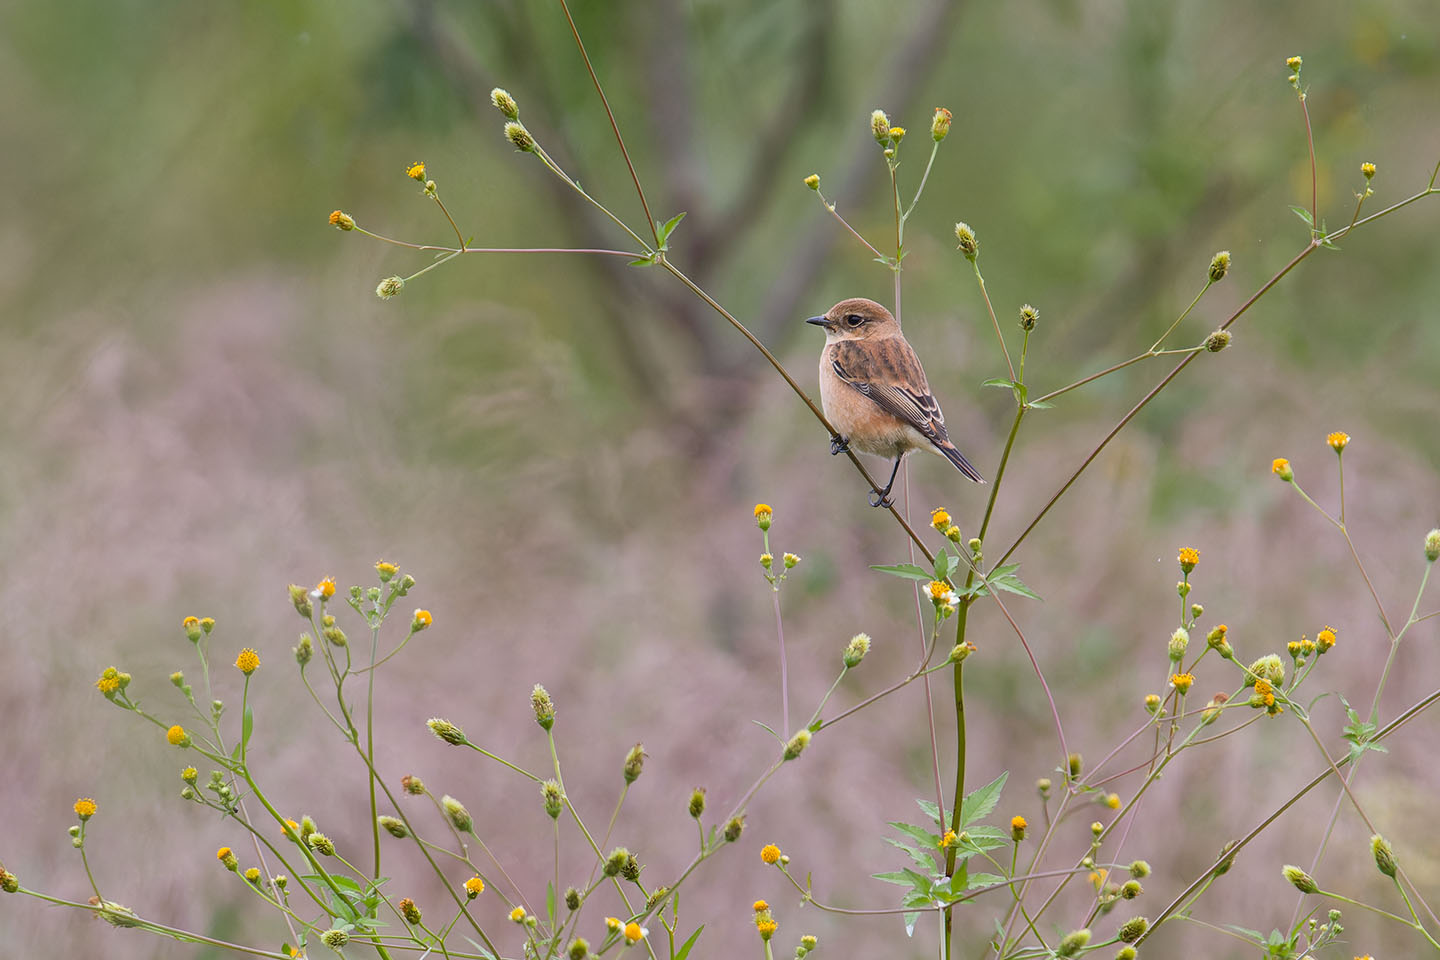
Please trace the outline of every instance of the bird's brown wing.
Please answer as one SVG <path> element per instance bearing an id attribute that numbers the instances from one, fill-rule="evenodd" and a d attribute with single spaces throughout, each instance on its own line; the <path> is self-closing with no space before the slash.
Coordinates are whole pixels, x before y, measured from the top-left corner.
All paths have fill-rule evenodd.
<path id="1" fill-rule="evenodd" d="M 831 353 L 831 368 L 842 381 L 877 404 L 881 409 L 915 428 L 970 479 L 984 483 L 980 474 L 955 447 L 949 438 L 942 411 L 930 390 L 921 364 L 907 341 L 898 337 L 876 340 L 851 340 L 834 343 Z"/>

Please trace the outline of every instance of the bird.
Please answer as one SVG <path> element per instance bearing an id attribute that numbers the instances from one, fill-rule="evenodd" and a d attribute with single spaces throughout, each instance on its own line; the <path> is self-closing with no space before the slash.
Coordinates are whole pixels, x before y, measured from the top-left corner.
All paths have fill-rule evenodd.
<path id="1" fill-rule="evenodd" d="M 891 475 L 883 489 L 873 490 L 868 499 L 872 507 L 891 507 L 890 495 L 903 457 L 920 449 L 943 456 L 971 481 L 984 484 L 984 478 L 951 441 L 940 406 L 932 394 L 919 359 L 902 333 L 899 321 L 881 304 L 860 297 L 840 301 L 823 315 L 808 318 L 805 322 L 823 327 L 827 336 L 819 362 L 820 390 L 823 412 L 836 431 L 829 448 L 833 456 L 853 448 L 861 452 L 894 460 Z"/>

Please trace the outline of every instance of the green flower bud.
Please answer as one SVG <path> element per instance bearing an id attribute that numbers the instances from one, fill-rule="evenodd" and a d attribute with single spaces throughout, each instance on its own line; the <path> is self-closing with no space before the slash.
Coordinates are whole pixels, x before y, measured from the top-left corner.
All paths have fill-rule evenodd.
<path id="1" fill-rule="evenodd" d="M 1118 938 L 1125 943 L 1133 943 L 1145 933 L 1149 925 L 1148 919 L 1142 916 L 1137 916 L 1124 923 L 1118 931 Z"/>
<path id="2" fill-rule="evenodd" d="M 1371 837 L 1370 843 L 1373 857 L 1377 867 L 1381 873 L 1393 879 L 1397 873 L 1397 865 L 1393 855 L 1393 850 L 1391 845 L 1382 835 L 1376 834 Z"/>
<path id="3" fill-rule="evenodd" d="M 1317 893 L 1319 888 L 1313 879 L 1300 867 L 1292 865 L 1285 865 L 1282 869 L 1282 873 L 1286 880 L 1303 894 L 1312 894 Z"/>

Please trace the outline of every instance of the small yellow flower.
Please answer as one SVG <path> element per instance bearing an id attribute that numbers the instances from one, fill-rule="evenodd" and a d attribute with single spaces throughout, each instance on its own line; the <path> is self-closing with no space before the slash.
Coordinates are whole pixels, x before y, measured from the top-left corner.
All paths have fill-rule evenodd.
<path id="1" fill-rule="evenodd" d="M 103 694 L 109 695 L 118 690 L 121 684 L 119 671 L 113 666 L 105 669 L 95 683 L 96 688 Z"/>
<path id="2" fill-rule="evenodd" d="M 171 726 L 167 731 L 166 736 L 167 741 L 172 745 L 184 748 L 190 746 L 191 739 L 187 731 L 179 724 Z"/>
<path id="3" fill-rule="evenodd" d="M 343 231 L 349 231 L 355 229 L 355 222 L 353 218 L 341 210 L 337 209 L 332 212 L 329 217 L 329 223 L 334 226 Z"/>
<path id="4" fill-rule="evenodd" d="M 761 503 L 757 503 L 754 508 L 754 517 L 759 528 L 763 531 L 769 531 L 773 518 L 773 511 L 769 504 Z"/>
<path id="5" fill-rule="evenodd" d="M 1292 72 L 1299 71 L 1302 65 L 1303 61 L 1300 56 L 1294 56 L 1287 58 L 1286 65 Z"/>
<path id="6" fill-rule="evenodd" d="M 951 585 L 944 581 L 936 580 L 927 584 L 926 590 L 932 602 L 938 605 L 952 605 L 958 602 L 958 597 Z"/>
<path id="7" fill-rule="evenodd" d="M 236 668 L 248 677 L 252 673 L 260 666 L 260 660 L 257 652 L 252 648 L 243 648 L 237 656 L 235 663 Z"/>
<path id="8" fill-rule="evenodd" d="M 767 844 L 762 849 L 760 854 L 763 864 L 772 865 L 778 862 L 781 856 L 781 850 L 777 845 L 771 844 Z"/>
<path id="9" fill-rule="evenodd" d="M 261 875 L 260 870 L 256 867 L 251 867 L 246 870 L 244 874 L 246 880 L 252 883 L 258 883 Z"/>
<path id="10" fill-rule="evenodd" d="M 182 621 L 182 627 L 187 630 L 198 628 L 200 623 L 199 618 L 192 616 L 187 616 Z"/>
<path id="11" fill-rule="evenodd" d="M 767 901 L 761 899 L 754 902 L 753 906 L 753 910 L 758 913 L 769 909 L 769 905 Z"/>
<path id="12" fill-rule="evenodd" d="M 937 143 L 944 140 L 948 134 L 953 120 L 953 113 L 944 107 L 936 107 L 932 122 L 932 139 Z"/>
<path id="13" fill-rule="evenodd" d="M 772 919 L 758 919 L 756 922 L 757 931 L 764 941 L 769 941 L 778 928 L 778 924 Z"/>
<path id="14" fill-rule="evenodd" d="M 98 808 L 96 802 L 90 798 L 81 798 L 76 800 L 73 806 L 74 812 L 82 821 L 87 820 L 95 814 Z"/>
<path id="15" fill-rule="evenodd" d="M 1108 869 L 1102 868 L 1092 872 L 1088 875 L 1088 879 L 1091 884 L 1097 891 L 1102 888 L 1108 875 Z"/>
<path id="16" fill-rule="evenodd" d="M 288 830 L 298 834 L 300 826 L 294 819 L 285 818 L 284 823 Z"/>
<path id="17" fill-rule="evenodd" d="M 899 126 L 890 127 L 889 133 L 889 137 L 893 142 L 898 144 L 904 137 L 906 133 L 906 129 Z"/>
<path id="18" fill-rule="evenodd" d="M 413 616 L 411 628 L 413 632 L 418 632 L 427 628 L 431 625 L 433 619 L 431 614 L 428 610 L 422 609 L 415 609 Z"/>
<path id="19" fill-rule="evenodd" d="M 945 537 L 952 542 L 959 544 L 962 534 L 959 527 L 955 525 L 951 525 L 942 532 Z"/>
<path id="20" fill-rule="evenodd" d="M 1366 162 L 1361 164 L 1361 172 L 1367 181 L 1373 178 L 1376 172 L 1376 167 L 1374 163 L 1370 162 Z"/>
<path id="21" fill-rule="evenodd" d="M 804 178 L 804 182 L 806 186 L 813 190 L 818 190 L 820 179 L 817 174 L 812 174 Z"/>
<path id="22" fill-rule="evenodd" d="M 621 921 L 615 917 L 608 917 L 604 919 L 608 930 L 613 933 L 618 932 L 622 929 L 623 925 Z"/>
<path id="23" fill-rule="evenodd" d="M 510 920 L 516 923 L 523 923 L 526 916 L 526 911 L 524 907 L 516 905 L 510 912 L 509 916 Z"/>
<path id="24" fill-rule="evenodd" d="M 1341 453 L 1348 443 L 1350 439 L 1349 435 L 1340 431 L 1336 431 L 1327 435 L 1327 443 L 1337 454 Z"/>
<path id="25" fill-rule="evenodd" d="M 1289 482 L 1293 480 L 1294 474 L 1288 459 L 1282 458 L 1275 458 L 1272 463 L 1272 472 L 1283 481 Z"/>
<path id="26" fill-rule="evenodd" d="M 329 599 L 335 594 L 336 588 L 336 584 L 333 577 L 326 577 L 317 584 L 316 590 L 322 599 Z"/>
<path id="27" fill-rule="evenodd" d="M 1317 634 L 1316 641 L 1316 645 L 1320 653 L 1326 652 L 1336 644 L 1337 640 L 1336 634 L 1332 627 L 1327 625 Z"/>
<path id="28" fill-rule="evenodd" d="M 1200 554 L 1198 550 L 1188 547 L 1179 548 L 1178 557 L 1178 562 L 1183 572 L 1187 574 L 1193 571 L 1199 560 Z"/>
<path id="29" fill-rule="evenodd" d="M 235 871 L 238 869 L 238 860 L 232 851 L 230 847 L 222 847 L 217 850 L 216 857 L 228 870 Z"/>
<path id="30" fill-rule="evenodd" d="M 421 182 L 426 181 L 426 168 L 423 161 L 418 161 L 407 168 L 406 175 L 412 179 Z"/>
<path id="31" fill-rule="evenodd" d="M 398 566 L 388 561 L 381 560 L 376 562 L 374 565 L 381 582 L 388 582 L 398 571 Z"/>
<path id="32" fill-rule="evenodd" d="M 480 895 L 485 889 L 484 881 L 477 875 L 465 881 L 464 888 L 468 899 L 473 899 Z"/>
<path id="33" fill-rule="evenodd" d="M 1144 703 L 1146 710 L 1152 714 L 1156 713 L 1159 709 L 1161 704 L 1161 698 L 1156 694 L 1151 693 L 1146 695 L 1144 699 Z"/>
<path id="34" fill-rule="evenodd" d="M 182 769 L 180 776 L 183 782 L 194 785 L 198 778 L 198 770 L 192 766 Z"/>
<path id="35" fill-rule="evenodd" d="M 1190 689 L 1194 682 L 1194 678 L 1193 674 L 1187 673 L 1176 673 L 1170 677 L 1170 684 L 1183 695 Z"/>
<path id="36" fill-rule="evenodd" d="M 232 850 L 228 847 L 222 847 L 217 850 L 216 856 L 218 860 L 225 860 L 228 856 L 232 855 Z"/>
<path id="37" fill-rule="evenodd" d="M 951 516 L 944 507 L 933 509 L 932 514 L 931 525 L 938 531 L 945 531 L 951 524 Z"/>
<path id="38" fill-rule="evenodd" d="M 626 924 L 624 930 L 624 935 L 627 943 L 633 944 L 644 938 L 646 931 L 636 922 L 633 921 Z"/>
<path id="39" fill-rule="evenodd" d="M 942 838 L 938 842 L 938 846 L 942 849 L 948 849 L 956 842 L 957 834 L 953 831 L 947 830 Z"/>
<path id="40" fill-rule="evenodd" d="M 1024 840 L 1028 826 L 1026 819 L 1023 816 L 1017 815 L 1011 819 L 1011 829 L 1012 839 L 1016 842 Z"/>
<path id="41" fill-rule="evenodd" d="M 1121 808 L 1121 799 L 1117 793 L 1110 793 L 1105 796 L 1104 801 L 1105 806 L 1113 810 Z"/>

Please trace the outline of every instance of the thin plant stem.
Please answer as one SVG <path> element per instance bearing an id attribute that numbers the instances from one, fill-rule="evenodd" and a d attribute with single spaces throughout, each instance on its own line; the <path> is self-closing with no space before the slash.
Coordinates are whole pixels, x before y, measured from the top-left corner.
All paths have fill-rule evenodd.
<path id="1" fill-rule="evenodd" d="M 1012 381 L 1016 379 L 1015 367 L 1012 362 L 987 291 L 985 281 L 978 265 L 978 257 L 971 260 L 972 267 L 994 329 L 997 340 L 1000 346 Z"/>

